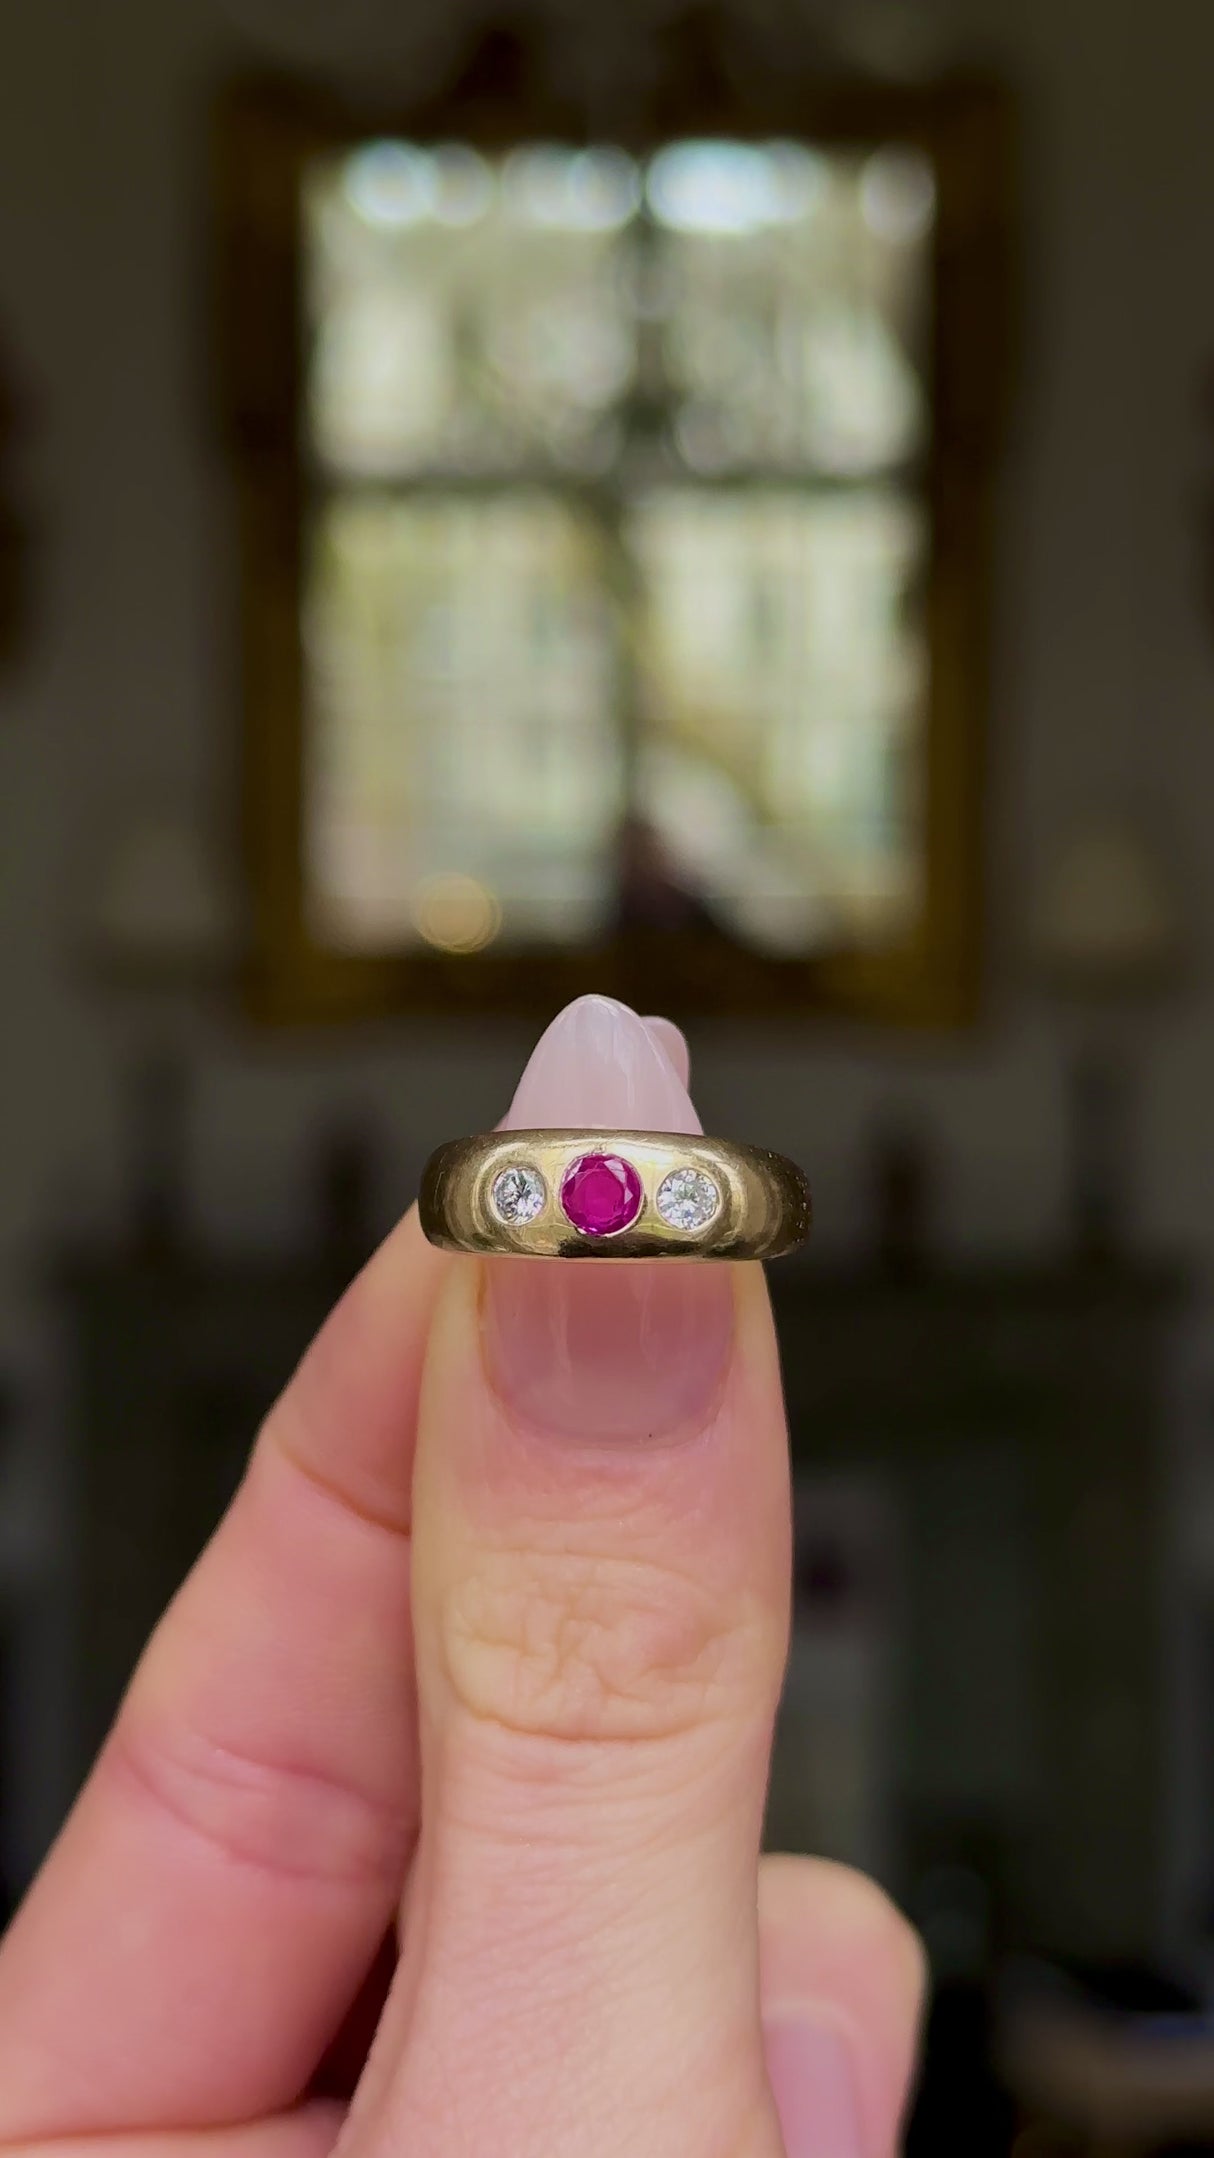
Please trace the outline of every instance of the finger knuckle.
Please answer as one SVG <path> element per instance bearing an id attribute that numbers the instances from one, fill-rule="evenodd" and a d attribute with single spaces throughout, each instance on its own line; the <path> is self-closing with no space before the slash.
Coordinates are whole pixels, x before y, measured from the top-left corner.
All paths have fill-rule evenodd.
<path id="1" fill-rule="evenodd" d="M 411 1832 L 406 1810 L 375 1801 L 352 1784 L 221 1741 L 182 1719 L 144 1720 L 129 1704 L 111 1736 L 103 1757 L 104 1772 L 181 1831 L 210 1847 L 231 1863 L 283 1878 L 355 1884 L 398 1879 L 403 1870 Z"/>
<path id="2" fill-rule="evenodd" d="M 708 1586 L 646 1561 L 562 1551 L 533 1564 L 505 1554 L 453 1588 L 446 1602 L 444 1647 L 448 1674 L 454 1696 L 472 1715 L 529 1735 L 571 1740 L 656 1738 L 729 1717 L 747 1695 L 742 1674 L 749 1672 L 752 1698 L 757 1660 L 763 1655 L 758 1614 L 732 1603 L 724 1607 Z"/>

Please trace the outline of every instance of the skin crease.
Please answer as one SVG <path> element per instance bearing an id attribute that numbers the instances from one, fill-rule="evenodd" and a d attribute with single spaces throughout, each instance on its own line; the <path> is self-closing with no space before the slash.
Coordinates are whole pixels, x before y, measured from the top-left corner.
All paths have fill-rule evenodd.
<path id="1" fill-rule="evenodd" d="M 788 1458 L 774 1338 L 759 1269 L 451 1260 L 426 1247 L 410 1214 L 345 1295 L 262 1430 L 241 1493 L 147 1649 L 111 1739 L 0 1952 L 0 2149 L 211 2158 L 411 2157 L 580 2158 L 888 2158 L 897 2145 L 923 1990 L 919 1946 L 877 1889 L 813 1860 L 758 1860 L 767 1763 L 786 1640 L 789 1558 Z M 539 1044 L 511 1112 L 512 1122 L 697 1130 L 678 1030 L 597 997 L 570 1006 Z M 399 1922 L 400 1960 L 382 1948 Z"/>

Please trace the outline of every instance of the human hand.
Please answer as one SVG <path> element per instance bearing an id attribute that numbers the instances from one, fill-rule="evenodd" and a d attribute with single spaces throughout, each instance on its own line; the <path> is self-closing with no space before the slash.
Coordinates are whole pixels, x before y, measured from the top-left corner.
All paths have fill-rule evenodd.
<path id="1" fill-rule="evenodd" d="M 751 1266 L 449 1259 L 426 1246 L 411 1213 L 344 1296 L 266 1423 L 233 1506 L 149 1645 L 101 1758 L 0 1952 L 0 2149 L 113 2158 L 324 2158 L 337 2141 L 345 2158 L 889 2158 L 896 2145 L 921 1998 L 921 1957 L 912 1935 L 877 1890 L 838 1867 L 758 1856 L 770 1743 L 785 1651 L 790 1549 L 788 1466 L 778 1365 L 761 1269 Z M 558 1018 L 531 1059 L 508 1123 L 698 1130 L 677 1030 L 590 997 Z"/>

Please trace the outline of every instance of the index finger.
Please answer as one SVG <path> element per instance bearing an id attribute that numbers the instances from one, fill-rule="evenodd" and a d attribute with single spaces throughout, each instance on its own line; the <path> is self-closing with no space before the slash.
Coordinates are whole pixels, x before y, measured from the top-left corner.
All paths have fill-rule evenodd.
<path id="1" fill-rule="evenodd" d="M 41 1877 L 0 1950 L 0 2140 L 162 2126 L 220 2126 L 290 2103 L 307 2083 L 356 1994 L 395 1913 L 417 1828 L 418 1790 L 410 1560 L 414 1439 L 422 1359 L 433 1305 L 449 1263 L 425 1244 L 410 1212 L 339 1303 L 268 1420 L 235 1503 L 150 1645 L 110 1739 Z M 651 1040 L 685 1069 L 687 1047 L 668 1022 L 648 1022 Z"/>
<path id="2" fill-rule="evenodd" d="M 417 1789 L 409 1551 L 413 1438 L 421 1362 L 432 1303 L 447 1268 L 408 1216 L 345 1295 L 269 1417 L 233 1506 L 149 1645 L 110 1737 L 45 1868 L 0 1950 L 0 2141 L 124 2130 L 221 2126 L 292 2102 L 313 2072 L 392 1919 L 416 1831 Z"/>

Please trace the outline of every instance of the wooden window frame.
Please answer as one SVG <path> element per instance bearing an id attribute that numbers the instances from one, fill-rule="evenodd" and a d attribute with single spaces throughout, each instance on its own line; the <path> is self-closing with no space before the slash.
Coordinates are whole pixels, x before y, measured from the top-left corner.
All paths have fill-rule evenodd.
<path id="1" fill-rule="evenodd" d="M 796 1015 L 831 1012 L 902 1024 L 962 1026 L 977 1012 L 982 946 L 982 808 L 993 502 L 1009 354 L 1011 131 L 1009 101 L 996 84 L 969 78 L 926 89 L 794 83 L 755 103 L 660 102 L 637 128 L 593 128 L 559 99 L 496 80 L 506 69 L 474 65 L 461 88 L 423 108 L 370 111 L 281 80 L 230 84 L 216 104 L 214 183 L 220 295 L 220 390 L 239 529 L 245 847 L 250 905 L 247 1004 L 265 1022 L 354 1021 L 412 1011 L 550 1011 L 575 993 L 602 989 L 645 1009 Z M 383 134 L 421 141 L 462 139 L 489 151 L 529 140 L 612 140 L 643 156 L 675 136 L 796 137 L 820 148 L 862 148 L 893 140 L 920 147 L 932 161 L 937 185 L 931 362 L 935 419 L 924 487 L 932 526 L 926 605 L 930 660 L 926 754 L 926 891 L 916 931 L 895 946 L 798 958 L 766 956 L 701 931 L 615 933 L 609 942 L 579 951 L 351 954 L 325 948 L 309 932 L 305 902 L 303 668 L 300 625 L 306 498 L 300 446 L 303 379 L 301 177 L 310 162 Z"/>

